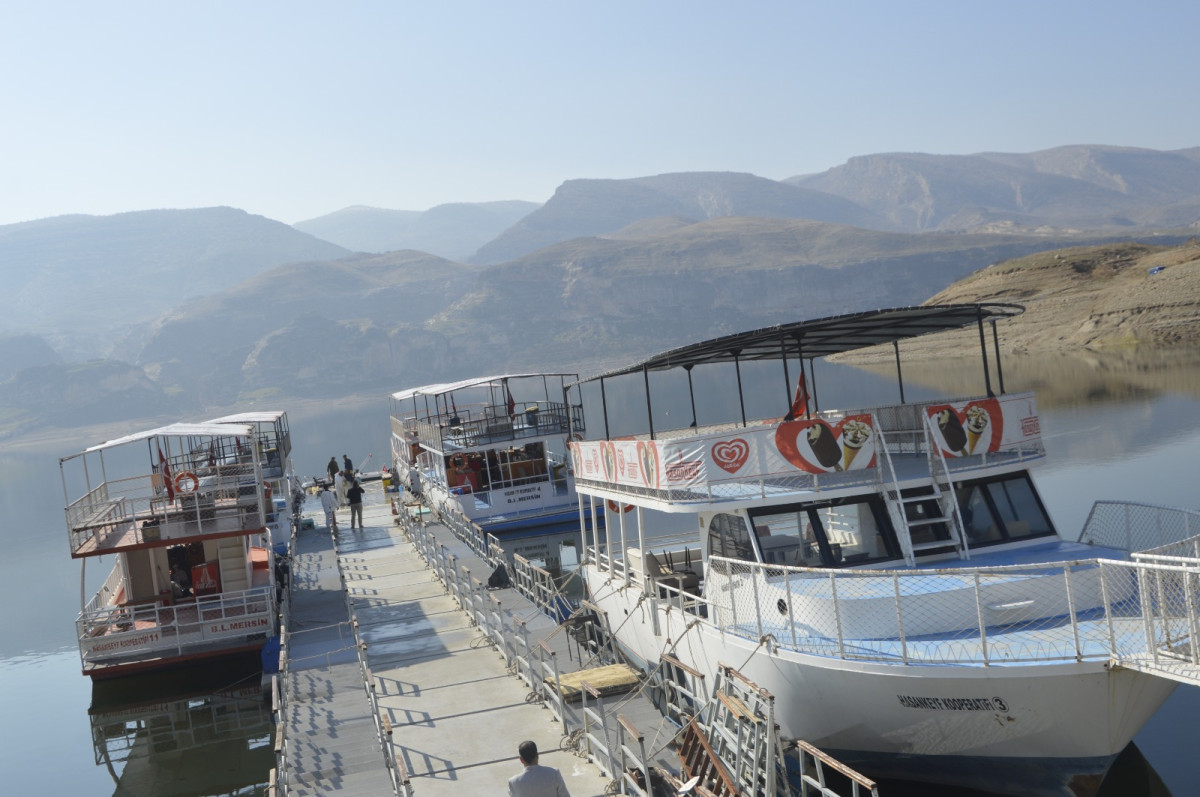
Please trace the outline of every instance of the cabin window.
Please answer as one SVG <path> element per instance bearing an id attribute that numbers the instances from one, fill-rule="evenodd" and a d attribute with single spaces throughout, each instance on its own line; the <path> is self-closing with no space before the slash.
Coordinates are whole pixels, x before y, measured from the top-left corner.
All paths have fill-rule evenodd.
<path id="1" fill-rule="evenodd" d="M 749 561 L 755 561 L 754 551 L 745 521 L 741 516 L 729 514 L 716 514 L 709 523 L 708 546 L 709 555 Z"/>
<path id="2" fill-rule="evenodd" d="M 964 483 L 957 491 L 960 510 L 970 545 L 978 545 L 1054 534 L 1054 529 L 1027 474 L 1022 473 L 1004 478 Z"/>
<path id="3" fill-rule="evenodd" d="M 758 545 L 765 563 L 805 567 L 836 567 L 890 559 L 899 555 L 885 511 L 878 498 L 872 497 L 867 499 L 847 499 L 759 510 L 751 514 Z"/>

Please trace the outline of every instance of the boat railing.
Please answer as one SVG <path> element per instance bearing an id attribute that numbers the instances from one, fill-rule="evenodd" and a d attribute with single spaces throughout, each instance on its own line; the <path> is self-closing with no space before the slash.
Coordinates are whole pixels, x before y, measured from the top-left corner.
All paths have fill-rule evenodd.
<path id="1" fill-rule="evenodd" d="M 452 511 L 443 512 L 440 519 L 452 533 L 470 547 L 473 552 L 485 559 L 490 566 L 495 567 L 506 561 L 506 556 L 495 535 L 485 532 L 481 527 L 467 519 L 464 515 Z"/>
<path id="2" fill-rule="evenodd" d="M 460 412 L 443 412 L 427 416 L 398 419 L 392 416 L 393 434 L 400 427 L 402 436 L 415 431 L 416 441 L 443 453 L 524 438 L 566 434 L 573 429 L 577 431 L 583 428 L 582 408 L 558 402 L 515 402 L 511 411 L 505 406 L 485 406 L 478 410 L 467 408 Z"/>
<path id="3" fill-rule="evenodd" d="M 122 559 L 117 557 L 114 565 L 104 583 L 83 608 L 84 615 L 96 612 L 121 602 L 121 590 L 124 579 Z"/>
<path id="4" fill-rule="evenodd" d="M 220 532 L 256 529 L 264 526 L 263 492 L 258 469 L 254 463 L 217 465 L 178 473 L 169 489 L 158 473 L 105 481 L 65 508 L 72 555 L 82 555 L 134 545 Z"/>
<path id="5" fill-rule="evenodd" d="M 738 426 L 709 426 L 680 433 L 572 443 L 577 485 L 605 490 L 605 498 L 642 497 L 679 504 L 756 500 L 788 493 L 883 485 L 880 456 L 847 470 L 815 464 L 801 446 L 779 447 L 788 440 L 823 423 L 836 437 L 843 419 L 871 417 L 879 432 L 875 445 L 893 459 L 916 457 L 927 476 L 933 473 L 931 446 L 941 445 L 925 435 L 926 419 L 931 413 L 945 411 L 954 423 L 979 407 L 991 424 L 987 439 L 972 431 L 970 453 L 963 442 L 959 449 L 945 454 L 945 469 L 956 476 L 985 467 L 1024 461 L 1044 456 L 1033 393 L 1016 393 L 997 397 L 887 406 L 848 411 L 825 411 L 813 419 L 784 422 L 777 419 Z M 912 464 L 904 465 L 905 479 L 914 476 Z M 958 434 L 965 442 L 968 433 L 957 427 Z"/>
<path id="6" fill-rule="evenodd" d="M 272 629 L 275 615 L 275 596 L 272 588 L 255 587 L 247 590 L 197 597 L 186 602 L 164 605 L 158 602 L 130 603 L 81 612 L 77 620 L 78 641 L 84 663 L 101 663 L 113 659 L 135 659 L 172 652 L 179 656 L 188 649 L 223 639 L 268 635 Z"/>
<path id="7" fill-rule="evenodd" d="M 1200 534 L 1200 511 L 1161 506 L 1146 503 L 1111 501 L 1096 501 L 1092 508 L 1078 540 L 1082 543 L 1108 547 L 1131 552 L 1145 552 L 1171 546 Z M 1166 555 L 1172 555 L 1166 551 L 1160 551 Z"/>
<path id="8" fill-rule="evenodd" d="M 846 659 L 889 661 L 911 664 L 982 664 L 1095 660 L 1185 659 L 1200 676 L 1200 645 L 1194 651 L 1189 644 L 1195 631 L 1200 559 L 1178 564 L 1094 560 L 976 569 L 920 570 L 836 570 L 783 567 L 712 557 L 707 574 L 705 594 L 713 597 L 708 616 L 727 632 L 755 639 L 770 637 L 775 645 L 807 653 Z"/>

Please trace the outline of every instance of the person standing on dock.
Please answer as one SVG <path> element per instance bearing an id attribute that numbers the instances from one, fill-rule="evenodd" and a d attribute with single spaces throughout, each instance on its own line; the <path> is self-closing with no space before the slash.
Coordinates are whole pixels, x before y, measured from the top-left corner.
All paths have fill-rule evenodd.
<path id="1" fill-rule="evenodd" d="M 538 765 L 539 756 L 536 743 L 529 739 L 520 743 L 518 749 L 520 761 L 526 767 L 522 773 L 509 779 L 508 788 L 511 797 L 570 797 L 561 772 L 556 768 Z"/>
<path id="2" fill-rule="evenodd" d="M 363 526 L 362 511 L 363 507 L 362 502 L 364 491 L 358 481 L 352 479 L 350 482 L 351 485 L 347 491 L 347 496 L 350 508 L 351 529 L 355 529 L 355 521 L 357 517 L 357 526 L 359 530 L 363 530 Z"/>
<path id="3" fill-rule="evenodd" d="M 344 453 L 343 458 L 343 469 L 345 473 L 348 478 L 353 476 L 353 471 L 352 462 L 348 455 Z"/>
<path id="4" fill-rule="evenodd" d="M 329 479 L 329 485 L 333 486 L 337 474 L 339 470 L 335 456 L 332 456 L 327 466 L 327 470 Z"/>
<path id="5" fill-rule="evenodd" d="M 341 471 L 337 471 L 334 476 L 334 487 L 339 507 L 345 507 L 347 503 L 346 497 L 348 485 L 347 476 Z"/>
<path id="6" fill-rule="evenodd" d="M 337 498 L 327 485 L 322 485 L 320 496 L 321 504 L 325 513 L 326 524 L 331 534 L 335 534 L 337 530 L 336 519 Z"/>

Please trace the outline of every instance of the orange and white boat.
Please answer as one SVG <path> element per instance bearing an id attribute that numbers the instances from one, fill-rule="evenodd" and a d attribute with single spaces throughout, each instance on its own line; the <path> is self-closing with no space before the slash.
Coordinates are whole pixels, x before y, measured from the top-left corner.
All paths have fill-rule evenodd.
<path id="1" fill-rule="evenodd" d="M 276 588 L 267 520 L 278 514 L 271 493 L 279 489 L 290 445 L 284 412 L 258 418 L 174 424 L 107 441 L 60 460 L 71 556 L 81 561 L 81 610 L 76 621 L 83 672 L 94 678 L 107 678 L 178 665 L 199 659 L 259 649 L 277 631 Z M 86 596 L 86 564 L 97 557 L 114 557 L 113 567 L 106 581 L 89 600 Z"/>

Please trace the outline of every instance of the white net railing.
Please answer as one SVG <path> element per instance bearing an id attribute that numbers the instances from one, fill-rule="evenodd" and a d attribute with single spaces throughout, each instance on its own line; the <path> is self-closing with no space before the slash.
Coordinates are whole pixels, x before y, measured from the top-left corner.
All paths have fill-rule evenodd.
<path id="1" fill-rule="evenodd" d="M 1130 502 L 1098 501 L 1093 505 L 1079 538 L 1079 542 L 1134 552 L 1140 552 L 1172 545 L 1200 534 L 1200 512 L 1184 509 Z"/>
<path id="2" fill-rule="evenodd" d="M 658 592 L 688 611 L 703 613 L 725 632 L 760 642 L 766 637 L 781 648 L 836 658 L 922 664 L 1005 664 L 1092 660 L 1143 661 L 1161 658 L 1200 664 L 1191 642 L 1197 631 L 1197 606 L 1200 589 L 1200 559 L 1180 557 L 1171 564 L 1106 560 L 962 570 L 862 571 L 780 567 L 714 557 L 709 563 L 704 600 L 660 584 Z"/>

